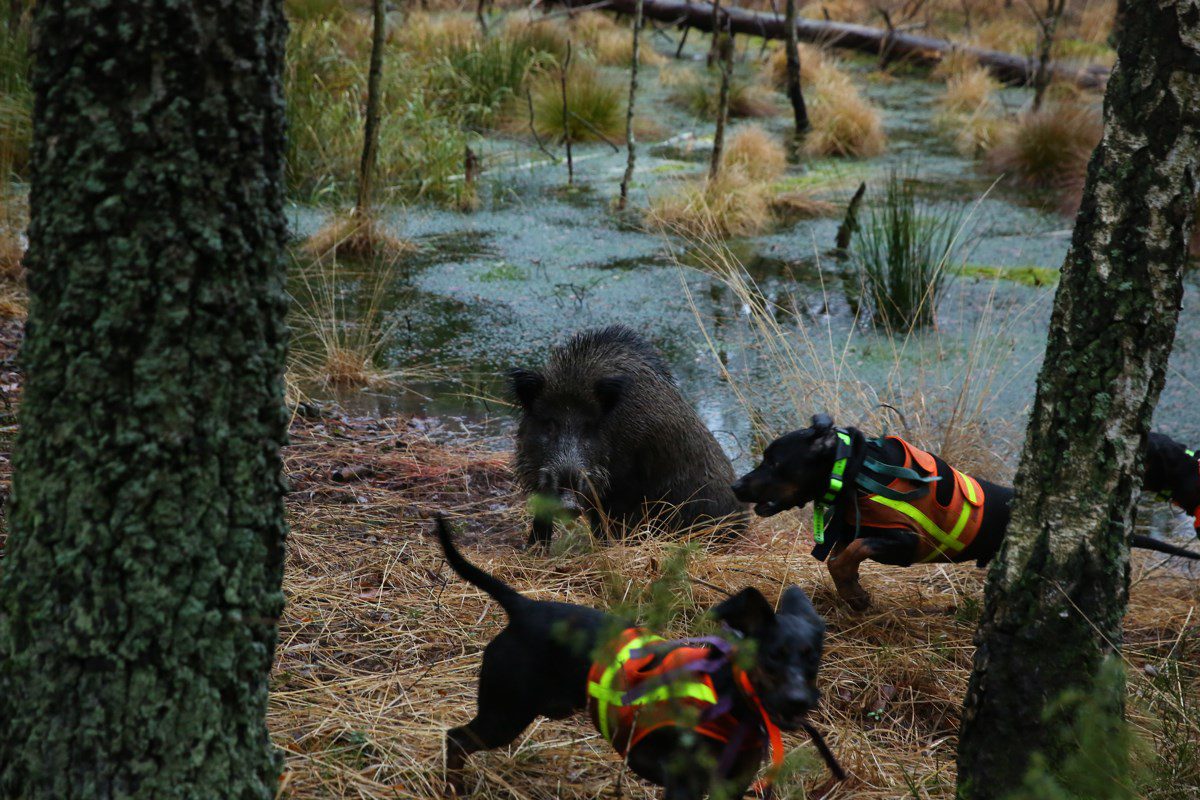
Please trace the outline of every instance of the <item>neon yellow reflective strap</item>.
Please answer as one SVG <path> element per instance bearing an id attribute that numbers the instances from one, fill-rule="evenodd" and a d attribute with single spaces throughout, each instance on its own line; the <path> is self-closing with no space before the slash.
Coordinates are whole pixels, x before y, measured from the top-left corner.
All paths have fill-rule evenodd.
<path id="1" fill-rule="evenodd" d="M 611 687 L 612 682 L 634 651 L 648 644 L 665 641 L 660 637 L 650 635 L 633 639 L 620 650 L 612 663 L 606 669 L 598 682 L 588 682 L 588 694 L 597 700 L 597 715 L 601 733 L 607 741 L 612 741 L 608 718 L 609 705 L 624 706 L 623 693 Z M 684 680 L 664 684 L 649 691 L 632 701 L 629 706 L 638 706 L 661 702 L 674 698 L 688 698 L 715 705 L 718 700 L 712 687 L 700 680 Z"/>
<path id="2" fill-rule="evenodd" d="M 636 706 L 665 701 L 674 698 L 689 698 L 708 703 L 715 704 L 717 700 L 715 693 L 711 687 L 700 681 L 689 680 L 665 684 L 650 691 L 634 700 L 630 705 Z"/>
<path id="3" fill-rule="evenodd" d="M 607 714 L 609 705 L 620 705 L 620 693 L 611 688 L 612 681 L 620 671 L 632 652 L 650 643 L 664 641 L 661 637 L 650 635 L 637 637 L 622 647 L 613 661 L 605 670 L 598 683 L 589 681 L 588 694 L 597 699 L 597 716 L 602 735 L 606 740 L 611 741 Z"/>
<path id="4" fill-rule="evenodd" d="M 813 535 L 815 544 L 824 544 L 825 535 L 825 521 L 824 517 L 825 513 L 825 507 L 820 504 L 814 504 L 813 515 Z"/>
<path id="5" fill-rule="evenodd" d="M 964 549 L 964 545 L 957 540 L 969 517 L 970 509 L 965 506 L 952 532 L 948 534 L 940 528 L 920 510 L 906 502 L 893 500 L 876 495 L 869 497 L 873 501 L 894 509 L 917 522 L 921 528 L 940 544 L 934 555 L 944 552 L 948 549 L 958 552 Z"/>

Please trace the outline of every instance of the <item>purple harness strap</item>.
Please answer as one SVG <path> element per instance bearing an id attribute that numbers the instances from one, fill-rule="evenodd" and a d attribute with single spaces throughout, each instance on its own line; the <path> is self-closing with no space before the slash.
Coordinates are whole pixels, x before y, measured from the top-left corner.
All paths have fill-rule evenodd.
<path id="1" fill-rule="evenodd" d="M 655 689 L 671 683 L 688 674 L 699 673 L 712 674 L 731 663 L 734 645 L 725 639 L 715 636 L 707 636 L 659 642 L 631 651 L 628 658 L 635 659 L 659 653 L 666 653 L 684 647 L 709 647 L 717 651 L 720 655 L 690 663 L 664 673 L 626 692 L 622 697 L 623 704 L 630 704 Z M 740 721 L 732 736 L 726 744 L 718 763 L 718 774 L 727 778 L 748 735 L 755 730 L 760 730 L 761 726 L 757 718 L 747 718 Z M 730 712 L 733 706 L 733 693 L 725 693 L 712 705 L 705 709 L 701 716 L 701 721 L 708 721 Z"/>

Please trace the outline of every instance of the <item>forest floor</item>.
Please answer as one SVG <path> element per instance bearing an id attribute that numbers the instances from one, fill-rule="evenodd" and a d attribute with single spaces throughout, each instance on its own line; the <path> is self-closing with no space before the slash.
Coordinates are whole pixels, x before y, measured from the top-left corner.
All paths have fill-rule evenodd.
<path id="1" fill-rule="evenodd" d="M 561 531 L 549 555 L 526 552 L 524 506 L 513 485 L 507 441 L 466 430 L 456 421 L 414 417 L 354 417 L 330 408 L 301 407 L 294 418 L 285 455 L 290 529 L 285 592 L 269 715 L 272 737 L 285 754 L 281 798 L 441 798 L 444 731 L 472 717 L 480 651 L 505 623 L 499 607 L 450 572 L 430 534 L 433 513 L 451 516 L 467 557 L 532 596 L 603 607 L 647 608 L 656 580 L 673 613 L 667 634 L 690 634 L 699 615 L 723 597 L 713 586 L 734 591 L 751 584 L 773 597 L 792 582 L 807 590 L 829 626 L 820 680 L 824 700 L 813 718 L 852 777 L 834 786 L 804 735 L 787 735 L 788 770 L 776 796 L 787 798 L 952 798 L 956 732 L 970 666 L 985 573 L 968 565 L 901 569 L 867 563 L 863 581 L 875 598 L 872 610 L 856 614 L 839 602 L 823 566 L 807 556 L 808 515 L 791 513 L 753 523 L 747 537 L 733 544 L 667 542 L 648 538 L 598 544 L 586 535 Z M 1146 745 L 1141 754 L 1151 786 L 1142 797 L 1192 798 L 1200 778 L 1200 580 L 1200 572 L 1158 555 L 1134 554 L 1123 654 L 1129 679 L 1129 717 Z M 474 756 L 468 766 L 468 787 L 475 798 L 651 798 L 650 787 L 622 771 L 620 762 L 582 715 L 569 721 L 538 721 L 509 748 Z M 10 364 L 21 333 L 16 322 L 0 330 L 0 384 L 6 401 L 0 427 L 0 487 L 7 498 L 21 372 Z"/>
<path id="2" fill-rule="evenodd" d="M 803 586 L 830 625 L 820 682 L 824 699 L 815 719 L 852 779 L 834 787 L 804 735 L 787 735 L 790 773 L 777 797 L 946 798 L 953 796 L 955 734 L 970 667 L 985 572 L 968 565 L 902 569 L 867 563 L 863 578 L 875 601 L 871 611 L 856 614 L 838 601 L 823 566 L 807 556 L 807 513 L 754 521 L 747 538 L 727 546 L 694 541 L 689 548 L 655 539 L 594 544 L 587 535 L 561 535 L 549 556 L 524 551 L 525 521 L 502 442 L 478 442 L 434 420 L 357 418 L 335 415 L 296 419 L 285 460 L 291 483 L 291 538 L 270 722 L 276 741 L 287 753 L 284 797 L 441 797 L 444 730 L 471 718 L 480 652 L 506 621 L 498 606 L 449 571 L 431 535 L 430 515 L 440 511 L 452 516 L 467 557 L 533 596 L 601 607 L 647 605 L 652 581 L 661 580 L 675 612 L 671 633 L 688 633 L 699 614 L 722 598 L 712 587 L 736 590 L 752 584 L 772 597 L 790 582 Z M 1148 745 L 1142 757 L 1151 776 L 1143 797 L 1188 797 L 1200 775 L 1195 742 L 1200 740 L 1200 574 L 1154 554 L 1134 554 L 1123 657 L 1128 671 L 1130 719 Z M 583 715 L 569 721 L 539 721 L 508 748 L 472 757 L 467 770 L 471 796 L 482 798 L 652 797 L 649 787 L 630 776 Z"/>

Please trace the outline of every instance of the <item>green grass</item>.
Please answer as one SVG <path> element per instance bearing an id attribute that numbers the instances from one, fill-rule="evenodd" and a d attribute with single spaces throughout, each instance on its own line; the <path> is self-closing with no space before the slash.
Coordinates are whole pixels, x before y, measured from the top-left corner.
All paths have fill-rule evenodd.
<path id="1" fill-rule="evenodd" d="M 340 24 L 334 20 L 320 19 L 293 24 L 288 44 L 285 83 L 289 120 L 287 171 L 289 193 L 304 203 L 341 203 L 353 198 L 361 154 L 367 74 L 365 61 L 359 63 L 346 52 L 339 42 Z M 465 150 L 469 137 L 458 114 L 448 113 L 427 93 L 425 76 L 401 55 L 391 51 L 385 59 L 382 86 L 382 108 L 376 179 L 377 199 L 387 202 L 390 189 L 406 200 L 424 197 L 437 201 L 455 202 L 461 187 L 448 179 L 462 171 Z"/>
<path id="2" fill-rule="evenodd" d="M 8 17 L 10 10 L 6 3 L 0 14 L 0 146 L 4 151 L 4 163 L 16 178 L 26 178 L 28 170 L 31 136 L 32 91 L 28 80 L 31 58 L 28 49 L 28 22 L 23 22 L 10 29 Z"/>
<path id="3" fill-rule="evenodd" d="M 779 112 L 779 108 L 773 99 L 771 93 L 749 78 L 735 74 L 730 79 L 728 113 L 731 118 L 757 118 L 773 116 Z M 715 71 L 708 71 L 695 79 L 683 82 L 671 96 L 673 101 L 699 118 L 706 120 L 716 120 L 719 100 L 719 77 Z"/>
<path id="4" fill-rule="evenodd" d="M 502 104 L 517 96 L 524 85 L 533 67 L 550 62 L 553 58 L 551 53 L 541 50 L 542 44 L 536 36 L 492 36 L 485 39 L 461 43 L 449 49 L 430 71 L 431 89 L 444 108 L 456 110 L 462 117 L 463 122 L 474 127 L 483 127 L 491 124 Z"/>
<path id="5" fill-rule="evenodd" d="M 556 68 L 544 71 L 535 78 L 531 87 L 534 126 L 540 136 L 557 141 L 563 141 L 569 132 L 572 142 L 596 141 L 606 137 L 612 141 L 621 140 L 624 134 L 626 86 L 603 75 L 590 63 L 579 60 L 572 62 L 568 73 L 567 90 L 567 105 L 570 113 L 564 121 L 560 72 Z M 524 117 L 518 111 L 513 118 L 514 127 Z"/>
<path id="6" fill-rule="evenodd" d="M 471 19 L 461 16 L 411 19 L 390 34 L 384 59 L 376 184 L 378 201 L 422 199 L 454 206 L 461 204 L 464 186 L 453 178 L 463 173 L 466 146 L 477 140 L 478 132 L 494 126 L 501 109 L 520 103 L 532 74 L 549 66 L 565 43 L 559 26 L 511 24 L 487 37 L 481 36 Z M 293 12 L 286 63 L 285 88 L 289 115 L 288 186 L 291 197 L 308 203 L 339 204 L 353 199 L 362 145 L 370 28 L 359 15 L 323 11 L 321 0 L 304 0 L 302 13 Z M 601 113 L 588 107 L 598 101 L 585 91 L 576 98 L 576 112 L 585 117 Z M 607 132 L 617 130 L 610 121 L 600 126 Z"/>
<path id="7" fill-rule="evenodd" d="M 1057 284 L 1060 274 L 1058 269 L 1033 266 L 1010 267 L 1004 267 L 973 264 L 968 263 L 963 265 L 956 270 L 957 274 L 967 277 L 972 277 L 986 279 L 1002 279 L 1033 287 L 1050 286 Z"/>
<path id="8" fill-rule="evenodd" d="M 882 204 L 875 205 L 856 231 L 852 247 L 853 262 L 876 323 L 893 332 L 902 332 L 935 324 L 937 306 L 957 251 L 957 238 L 964 218 L 960 210 L 939 211 L 919 205 L 914 188 L 915 176 L 896 170 L 889 172 Z"/>

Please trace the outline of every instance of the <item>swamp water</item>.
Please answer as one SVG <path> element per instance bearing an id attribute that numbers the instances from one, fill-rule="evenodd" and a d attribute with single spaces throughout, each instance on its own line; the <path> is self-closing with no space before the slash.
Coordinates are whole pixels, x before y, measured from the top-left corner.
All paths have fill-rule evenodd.
<path id="1" fill-rule="evenodd" d="M 355 413 L 407 412 L 455 420 L 503 438 L 511 426 L 511 414 L 501 402 L 501 375 L 508 366 L 540 364 L 549 346 L 579 329 L 621 322 L 649 336 L 668 358 L 682 389 L 740 469 L 748 466 L 757 451 L 745 398 L 774 431 L 807 424 L 813 387 L 791 385 L 766 356 L 744 300 L 700 265 L 704 253 L 681 239 L 646 230 L 611 212 L 626 158 L 605 144 L 575 145 L 575 188 L 566 188 L 566 166 L 516 141 L 497 138 L 484 158 L 490 167 L 481 180 L 482 210 L 466 214 L 417 205 L 384 217 L 391 230 L 422 248 L 401 264 L 383 296 L 381 315 L 390 332 L 383 357 L 387 367 L 409 372 L 396 389 L 358 392 L 336 398 Z M 839 404 L 851 424 L 867 400 L 893 405 L 907 416 L 948 414 L 966 379 L 995 428 L 997 452 L 1014 465 L 1045 342 L 1057 273 L 1067 252 L 1072 222 L 1003 185 L 962 156 L 932 126 L 940 84 L 918 78 L 877 78 L 858 62 L 855 78 L 882 111 L 890 145 L 882 157 L 866 160 L 819 160 L 789 168 L 787 181 L 837 205 L 835 216 L 778 226 L 767 235 L 731 241 L 727 246 L 765 297 L 785 311 L 774 316 L 789 338 L 801 343 L 810 380 L 856 387 L 858 401 Z M 971 266 L 948 281 L 938 309 L 938 329 L 898 339 L 870 328 L 855 312 L 856 279 L 830 254 L 841 214 L 860 180 L 869 185 L 862 221 L 892 167 L 915 173 L 921 196 L 931 203 L 958 206 L 966 216 L 958 262 Z M 706 171 L 713 125 L 700 122 L 667 101 L 668 94 L 645 68 L 638 108 L 662 128 L 676 133 L 663 144 L 640 144 L 630 206 L 644 210 L 650 195 Z M 1200 271 L 1189 270 L 1175 348 L 1154 425 L 1192 444 L 1200 443 L 1200 312 Z M 290 211 L 295 235 L 308 235 L 326 219 L 323 211 L 298 206 Z M 1004 89 L 1002 102 L 1015 109 L 1029 97 L 1024 90 Z M 789 116 L 784 113 L 762 124 L 786 137 Z M 913 407 L 916 389 L 925 402 Z"/>

